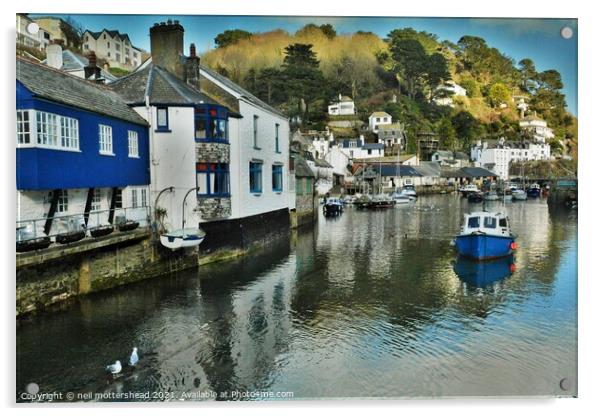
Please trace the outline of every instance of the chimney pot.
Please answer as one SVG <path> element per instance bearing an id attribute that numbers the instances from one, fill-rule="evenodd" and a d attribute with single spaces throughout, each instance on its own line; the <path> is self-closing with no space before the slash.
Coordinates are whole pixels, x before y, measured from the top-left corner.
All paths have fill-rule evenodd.
<path id="1" fill-rule="evenodd" d="M 194 43 L 191 43 L 190 46 L 190 57 L 196 57 L 196 47 Z"/>

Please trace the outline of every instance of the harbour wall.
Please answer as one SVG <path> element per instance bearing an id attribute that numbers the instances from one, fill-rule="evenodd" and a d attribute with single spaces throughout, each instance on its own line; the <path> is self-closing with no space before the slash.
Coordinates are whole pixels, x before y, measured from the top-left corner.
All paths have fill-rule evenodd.
<path id="1" fill-rule="evenodd" d="M 290 219 L 288 208 L 249 217 L 201 224 L 207 235 L 201 246 L 173 252 L 163 247 L 148 230 L 137 230 L 125 233 L 117 233 L 94 239 L 87 239 L 64 246 L 56 245 L 44 250 L 17 254 L 16 265 L 16 317 L 35 312 L 56 310 L 81 296 L 131 283 L 172 273 L 214 262 L 244 255 L 276 240 L 290 238 Z"/>

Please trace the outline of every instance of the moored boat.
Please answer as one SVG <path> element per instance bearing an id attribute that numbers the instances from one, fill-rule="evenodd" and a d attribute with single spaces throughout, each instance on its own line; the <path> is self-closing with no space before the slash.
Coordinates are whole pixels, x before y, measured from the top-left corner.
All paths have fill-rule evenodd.
<path id="1" fill-rule="evenodd" d="M 130 231 L 135 229 L 138 228 L 139 224 L 138 222 L 130 220 L 125 220 L 127 221 L 122 222 L 117 225 L 118 229 L 123 232 L 126 231 Z"/>
<path id="2" fill-rule="evenodd" d="M 76 230 L 74 231 L 70 231 L 56 235 L 55 239 L 57 243 L 64 244 L 66 244 L 78 241 L 84 238 L 85 236 L 85 231 L 83 230 Z"/>
<path id="3" fill-rule="evenodd" d="M 476 185 L 472 184 L 467 184 L 467 185 L 460 187 L 459 190 L 463 197 L 468 197 L 470 194 L 480 192 L 479 188 Z"/>
<path id="4" fill-rule="evenodd" d="M 94 227 L 88 229 L 90 233 L 91 236 L 96 238 L 98 237 L 105 236 L 110 234 L 114 231 L 114 227 L 111 225 L 106 224 L 108 225 L 102 225 Z"/>
<path id="5" fill-rule="evenodd" d="M 483 202 L 484 198 L 484 195 L 479 191 L 475 192 L 471 192 L 467 194 L 467 196 L 468 202 L 477 203 Z"/>
<path id="6" fill-rule="evenodd" d="M 526 192 L 529 197 L 539 197 L 541 194 L 541 188 L 539 184 L 538 183 L 534 183 L 530 185 Z"/>
<path id="7" fill-rule="evenodd" d="M 194 247 L 200 245 L 206 236 L 205 232 L 201 229 L 190 228 L 188 229 L 182 229 L 163 234 L 160 237 L 161 244 L 166 247 L 172 250 L 176 250 L 181 248 Z"/>
<path id="8" fill-rule="evenodd" d="M 338 215 L 342 214 L 343 210 L 343 204 L 340 200 L 340 199 L 332 197 L 328 197 L 330 198 L 327 198 L 323 206 L 323 210 L 324 214 L 328 216 L 331 215 Z"/>
<path id="9" fill-rule="evenodd" d="M 516 201 L 522 201 L 527 199 L 527 194 L 524 190 L 520 189 L 516 189 L 512 191 L 512 199 Z"/>
<path id="10" fill-rule="evenodd" d="M 413 201 L 417 199 L 417 193 L 413 185 L 404 185 L 401 191 L 401 195 L 408 197 L 411 201 Z"/>
<path id="11" fill-rule="evenodd" d="M 485 260 L 503 257 L 512 254 L 517 247 L 515 240 L 515 236 L 511 233 L 509 221 L 506 215 L 502 213 L 493 213 L 485 211 L 481 211 L 463 215 L 464 219 L 461 232 L 456 237 L 454 241 L 457 250 L 460 255 L 464 257 L 480 260 Z"/>
<path id="12" fill-rule="evenodd" d="M 34 238 L 18 241 L 16 243 L 16 252 L 25 252 L 37 250 L 44 249 L 50 246 L 51 242 L 50 238 L 46 236 L 42 237 Z"/>
<path id="13" fill-rule="evenodd" d="M 368 208 L 372 209 L 376 209 L 389 208 L 394 207 L 396 202 L 394 199 L 387 195 L 381 194 L 382 195 L 377 195 L 373 196 L 371 200 L 368 204 Z"/>

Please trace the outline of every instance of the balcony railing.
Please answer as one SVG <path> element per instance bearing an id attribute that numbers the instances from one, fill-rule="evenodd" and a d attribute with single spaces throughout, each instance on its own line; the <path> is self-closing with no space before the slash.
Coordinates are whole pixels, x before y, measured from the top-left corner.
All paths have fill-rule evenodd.
<path id="1" fill-rule="evenodd" d="M 113 213 L 113 224 L 116 228 L 119 224 L 129 221 L 134 221 L 139 223 L 139 228 L 147 228 L 151 226 L 150 215 L 150 206 L 145 206 L 141 207 L 131 207 L 117 208 L 105 210 L 91 211 L 88 215 L 88 222 L 86 227 L 85 222 L 85 214 L 83 213 L 68 215 L 55 215 L 52 219 L 52 225 L 48 235 L 44 231 L 47 221 L 51 218 L 41 218 L 21 220 L 16 221 L 16 238 L 17 242 L 32 240 L 43 237 L 50 237 L 51 239 L 59 235 L 75 231 L 86 230 L 86 236 L 91 236 L 90 231 L 97 227 L 109 225 L 109 218 L 112 211 Z"/>

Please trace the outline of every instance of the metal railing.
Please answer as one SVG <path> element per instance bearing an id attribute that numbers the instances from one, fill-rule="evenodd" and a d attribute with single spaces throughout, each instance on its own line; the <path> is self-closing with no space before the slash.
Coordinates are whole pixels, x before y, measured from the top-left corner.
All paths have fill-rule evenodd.
<path id="1" fill-rule="evenodd" d="M 151 223 L 150 216 L 150 206 L 143 206 L 139 207 L 129 207 L 92 211 L 88 215 L 87 227 L 85 224 L 85 213 L 66 215 L 56 215 L 52 218 L 48 217 L 31 219 L 16 220 L 16 241 L 22 241 L 33 240 L 42 237 L 55 237 L 58 235 L 74 231 L 85 230 L 87 236 L 91 234 L 88 232 L 96 227 L 110 224 L 108 219 L 113 211 L 113 225 L 117 226 L 121 223 L 127 221 L 135 221 L 139 223 L 139 227 L 150 227 Z M 49 219 L 52 219 L 52 226 L 47 234 L 43 231 Z"/>

